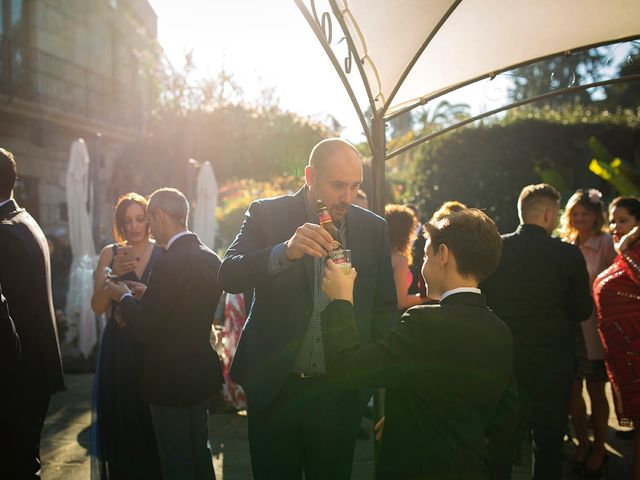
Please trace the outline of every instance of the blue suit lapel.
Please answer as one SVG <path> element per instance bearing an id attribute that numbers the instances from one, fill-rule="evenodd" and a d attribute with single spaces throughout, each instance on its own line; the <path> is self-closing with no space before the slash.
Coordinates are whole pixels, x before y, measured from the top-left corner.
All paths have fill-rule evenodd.
<path id="1" fill-rule="evenodd" d="M 366 261 L 365 254 L 370 249 L 363 248 L 366 244 L 366 233 L 361 221 L 361 216 L 356 212 L 354 207 L 351 207 L 348 212 L 346 218 L 346 230 L 348 247 L 351 251 L 352 266 L 358 270 Z"/>
<path id="2" fill-rule="evenodd" d="M 303 187 L 294 196 L 295 200 L 292 204 L 290 219 L 289 220 L 294 229 L 308 222 L 308 217 L 304 197 L 305 188 Z M 303 264 L 305 271 L 309 287 L 309 291 L 313 296 L 313 290 L 315 282 L 314 279 L 315 274 L 314 263 L 314 258 L 309 255 L 304 255 L 301 260 Z"/>

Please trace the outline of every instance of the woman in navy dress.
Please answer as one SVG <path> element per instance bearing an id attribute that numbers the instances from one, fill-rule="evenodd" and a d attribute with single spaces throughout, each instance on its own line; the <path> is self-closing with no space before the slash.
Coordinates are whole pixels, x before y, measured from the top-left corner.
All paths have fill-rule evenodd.
<path id="1" fill-rule="evenodd" d="M 96 314 L 108 313 L 108 321 L 102 337 L 94 384 L 93 400 L 92 447 L 92 478 L 101 480 L 142 479 L 161 479 L 161 473 L 155 437 L 148 406 L 141 398 L 140 385 L 142 366 L 142 344 L 132 338 L 120 320 L 119 305 L 110 301 L 110 297 L 104 289 L 105 273 L 109 271 L 123 280 L 147 284 L 152 267 L 162 251 L 149 237 L 149 230 L 146 214 L 147 200 L 136 193 L 129 193 L 119 198 L 114 211 L 114 235 L 116 243 L 106 246 L 101 253 L 96 270 L 92 308 Z"/>

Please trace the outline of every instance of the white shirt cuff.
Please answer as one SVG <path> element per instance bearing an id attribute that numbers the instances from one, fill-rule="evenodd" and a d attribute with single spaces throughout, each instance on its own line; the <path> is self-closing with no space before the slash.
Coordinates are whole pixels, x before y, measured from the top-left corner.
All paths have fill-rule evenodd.
<path id="1" fill-rule="evenodd" d="M 128 296 L 133 298 L 133 296 L 131 292 L 125 292 L 120 298 L 120 302 L 121 302 Z"/>

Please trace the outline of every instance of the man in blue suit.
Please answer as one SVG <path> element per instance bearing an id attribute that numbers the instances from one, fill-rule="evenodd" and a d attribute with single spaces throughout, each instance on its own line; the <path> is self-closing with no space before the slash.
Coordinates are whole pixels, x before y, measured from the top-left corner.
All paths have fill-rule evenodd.
<path id="1" fill-rule="evenodd" d="M 331 248 L 332 237 L 319 225 L 315 202 L 320 199 L 326 204 L 340 234 L 342 245 L 352 251 L 352 263 L 359 273 L 355 286 L 354 307 L 360 341 L 365 343 L 383 337 L 396 319 L 396 297 L 391 263 L 387 226 L 383 218 L 351 204 L 362 182 L 362 161 L 356 149 L 344 140 L 334 138 L 321 141 L 312 151 L 305 172 L 306 185 L 294 195 L 254 201 L 249 208 L 240 232 L 227 252 L 219 273 L 219 281 L 224 290 L 234 293 L 255 289 L 255 297 L 232 365 L 231 376 L 244 387 L 248 398 L 249 437 L 254 479 L 302 479 L 303 471 L 306 479 L 350 479 L 354 446 L 362 412 L 359 392 L 335 385 L 327 380 L 320 321 L 320 315 L 329 302 L 321 288 L 326 256 Z"/>

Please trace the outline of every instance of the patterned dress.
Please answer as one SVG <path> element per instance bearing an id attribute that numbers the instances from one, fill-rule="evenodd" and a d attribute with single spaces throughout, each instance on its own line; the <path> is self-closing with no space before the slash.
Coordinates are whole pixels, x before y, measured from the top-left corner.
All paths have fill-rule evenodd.
<path id="1" fill-rule="evenodd" d="M 233 294 L 227 293 L 225 301 L 225 327 L 219 335 L 219 341 L 222 346 L 222 351 L 219 352 L 223 363 L 223 373 L 225 381 L 223 388 L 223 397 L 226 403 L 237 410 L 242 410 L 247 408 L 247 401 L 245 393 L 241 386 L 239 385 L 230 378 L 229 373 L 237 345 L 247 318 L 244 294 Z"/>
<path id="2" fill-rule="evenodd" d="M 640 425 L 640 242 L 622 254 L 619 254 L 612 265 L 598 276 L 594 284 L 594 295 L 598 317 L 598 329 L 603 343 L 608 376 L 617 395 L 617 411 L 620 424 L 626 426 Z"/>

